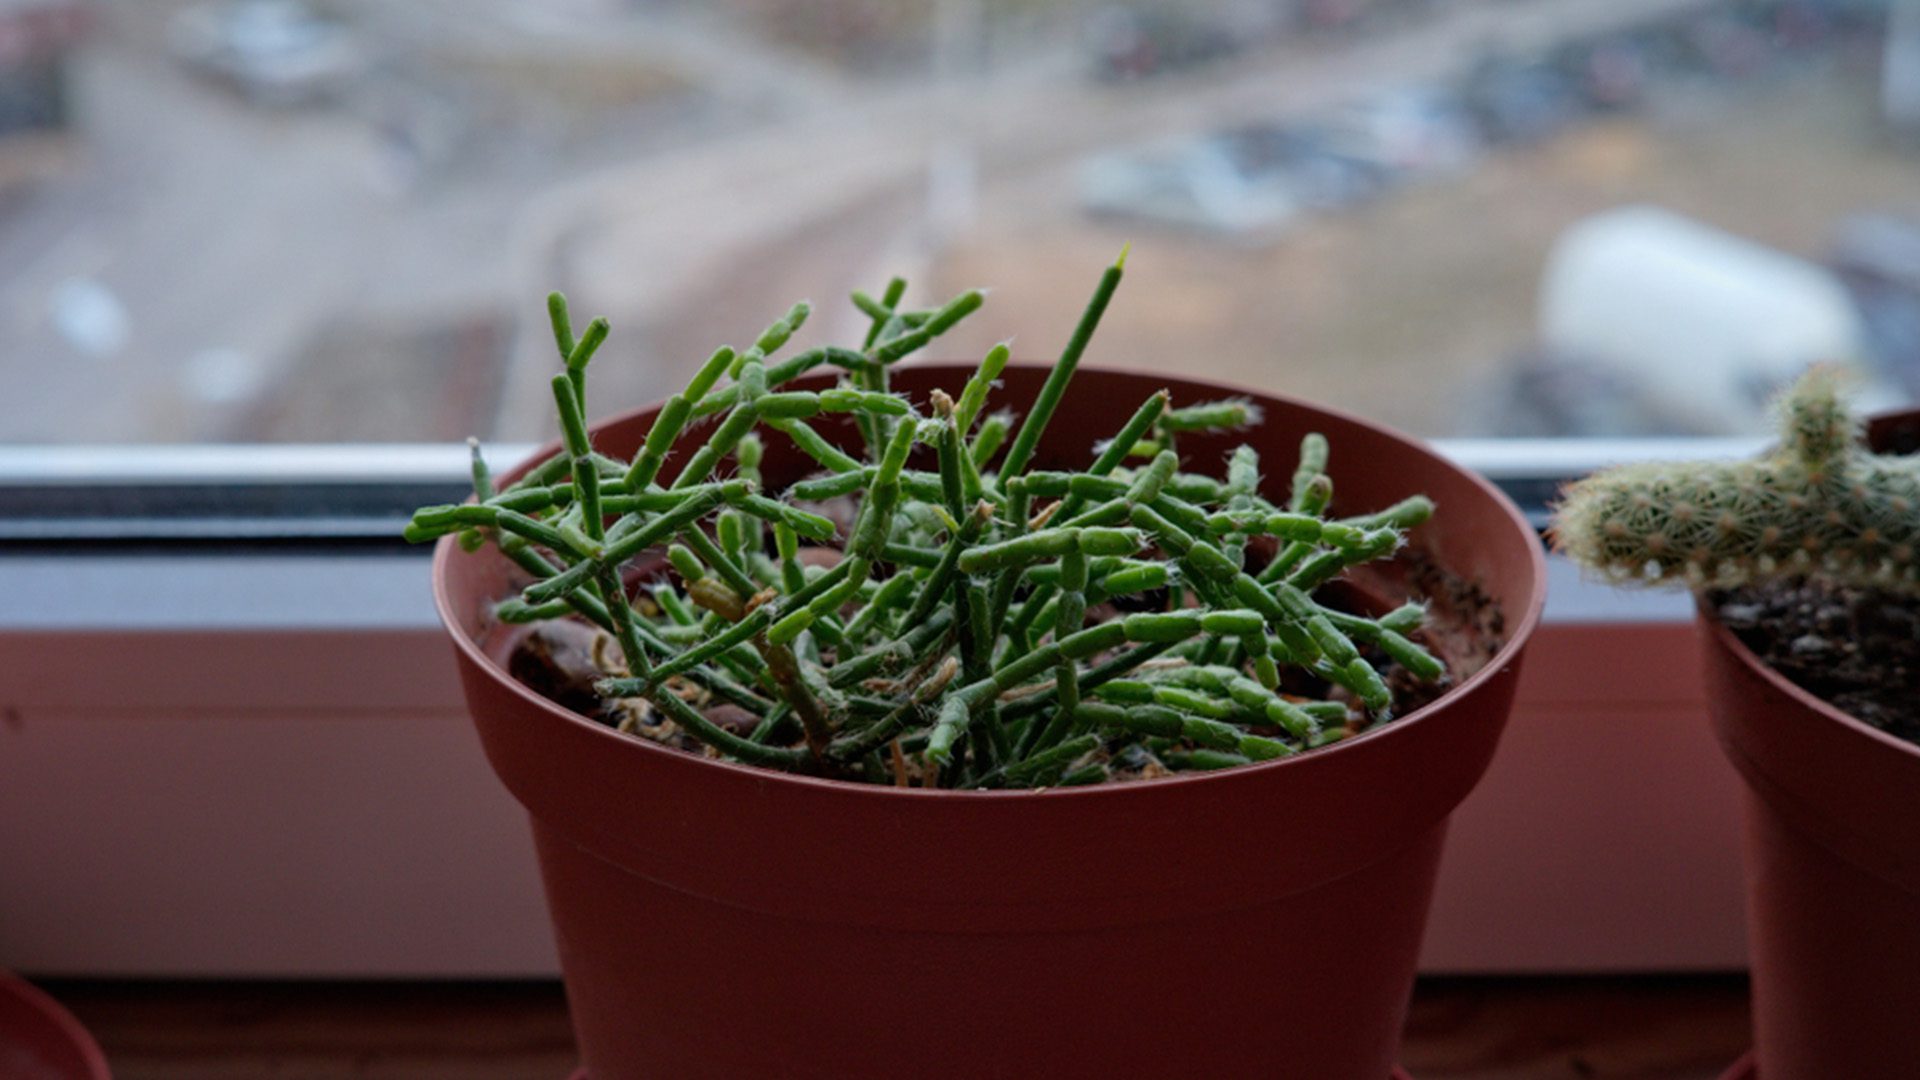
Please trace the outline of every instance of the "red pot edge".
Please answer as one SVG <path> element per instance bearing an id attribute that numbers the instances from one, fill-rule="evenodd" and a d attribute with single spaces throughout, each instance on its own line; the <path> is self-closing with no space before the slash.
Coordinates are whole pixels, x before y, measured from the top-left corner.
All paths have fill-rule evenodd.
<path id="1" fill-rule="evenodd" d="M 1388 1080 L 1413 1080 L 1412 1076 L 1402 1067 L 1396 1067 Z M 570 1080 L 591 1080 L 586 1068 L 581 1067 L 571 1074 Z M 1749 1080 L 1751 1073 L 1728 1073 L 1728 1075 L 1721 1080 Z"/>
<path id="2" fill-rule="evenodd" d="M 1738 1060 L 1729 1070 L 1722 1074 L 1719 1080 L 1758 1080 L 1759 1074 L 1757 1061 L 1753 1052 L 1749 1051 Z M 584 1072 L 575 1080 L 585 1080 Z"/>
<path id="3" fill-rule="evenodd" d="M 1403 1067 L 1396 1066 L 1388 1080 L 1413 1080 L 1411 1074 Z M 590 1080 L 589 1072 L 582 1066 L 570 1075 L 570 1080 Z M 1721 1080 L 1751 1080 L 1752 1073 L 1741 1073 L 1737 1071 L 1727 1075 Z"/>
<path id="4" fill-rule="evenodd" d="M 1123 798 L 1132 785 L 1093 785 L 1025 791 L 900 788 L 806 776 L 694 755 L 636 740 L 556 705 L 516 681 L 459 628 L 446 589 L 446 567 L 457 548 L 457 533 L 437 540 L 430 569 L 435 608 L 455 647 L 515 694 L 541 710 L 591 729 L 596 737 L 639 743 L 647 752 L 673 754 L 701 767 L 742 771 L 778 782 L 814 786 L 837 792 L 863 792 L 867 797 L 896 799 L 946 799 Z M 1545 546 L 1535 541 L 1528 546 L 1534 587 L 1527 610 L 1511 626 L 1506 642 L 1478 671 L 1431 702 L 1398 719 L 1352 738 L 1297 755 L 1223 770 L 1156 778 L 1152 785 L 1215 783 L 1227 776 L 1281 769 L 1368 742 L 1424 720 L 1514 664 L 1539 624 L 1547 595 Z M 1538 532 L 1509 497 L 1487 478 L 1442 456 L 1423 440 L 1344 410 L 1319 405 L 1300 398 L 1212 380 L 1188 379 L 1216 387 L 1226 396 L 1247 396 L 1283 402 L 1374 430 L 1412 453 L 1423 455 L 1466 477 L 1501 508 L 1515 528 L 1531 536 Z M 534 465 L 561 451 L 558 438 L 547 442 L 495 479 L 507 483 Z M 590 434 L 660 407 L 658 401 L 614 415 L 590 426 Z M 1089 363 L 1075 373 L 1140 375 L 1136 370 Z M 977 365 L 942 362 L 913 365 L 920 368 L 950 367 L 969 378 Z M 1049 368 L 1050 364 L 1017 361 L 1010 367 Z"/>
<path id="5" fill-rule="evenodd" d="M 1732 656 L 1749 672 L 1767 683 L 1771 689 L 1788 698 L 1796 705 L 1839 725 L 1855 734 L 1907 755 L 1920 757 L 1920 746 L 1874 728 L 1804 689 L 1773 669 L 1748 648 L 1731 629 L 1714 617 L 1703 596 L 1696 595 L 1696 616 L 1707 629 L 1711 644 Z"/>
<path id="6" fill-rule="evenodd" d="M 111 1073 L 104 1053 L 92 1036 L 73 1014 L 52 997 L 24 979 L 7 971 L 0 970 L 0 997 L 8 997 L 22 1003 L 51 1027 L 55 1036 L 76 1050 L 86 1065 L 89 1080 L 111 1080 Z"/>

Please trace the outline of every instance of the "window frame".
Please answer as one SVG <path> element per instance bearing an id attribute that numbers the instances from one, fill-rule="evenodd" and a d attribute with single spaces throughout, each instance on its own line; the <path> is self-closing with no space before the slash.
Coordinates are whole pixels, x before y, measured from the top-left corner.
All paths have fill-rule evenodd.
<path id="1" fill-rule="evenodd" d="M 461 500 L 470 493 L 468 448 L 460 444 L 406 444 L 0 447 L 0 594 L 16 598 L 0 612 L 0 629 L 104 629 L 424 627 L 437 622 L 420 586 L 428 545 L 408 545 L 399 534 L 414 507 Z M 1749 456 L 1765 444 L 1754 438 L 1515 439 L 1433 439 L 1436 451 L 1492 480 L 1516 501 L 1536 527 L 1545 528 L 1550 501 L 1563 485 L 1601 466 L 1653 457 L 1701 459 Z M 1553 559 L 1547 618 L 1557 622 L 1684 621 L 1692 608 L 1684 596 L 1648 592 L 1625 593 L 1584 578 L 1560 559 Z M 537 450 L 531 443 L 483 445 L 488 460 L 505 469 Z"/>
<path id="2" fill-rule="evenodd" d="M 457 501 L 470 493 L 467 448 L 457 443 L 311 444 L 0 446 L 0 549 L 21 544 L 194 542 L 202 544 L 380 542 L 394 541 L 412 508 L 433 501 Z M 1540 525 L 1548 503 L 1560 486 L 1603 466 L 1645 459 L 1704 459 L 1750 456 L 1766 444 L 1760 438 L 1492 438 L 1430 439 L 1437 452 L 1497 483 Z M 483 444 L 483 454 L 499 470 L 535 452 L 533 443 Z"/>

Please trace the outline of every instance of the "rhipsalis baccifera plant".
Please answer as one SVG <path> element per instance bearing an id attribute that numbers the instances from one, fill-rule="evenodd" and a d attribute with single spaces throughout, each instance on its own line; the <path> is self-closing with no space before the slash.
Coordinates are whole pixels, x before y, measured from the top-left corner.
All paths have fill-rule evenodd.
<path id="1" fill-rule="evenodd" d="M 468 549 L 492 541 L 532 582 L 496 607 L 500 621 L 583 620 L 603 631 L 607 663 L 596 688 L 625 729 L 667 742 L 689 737 L 713 756 L 775 768 L 902 785 L 994 788 L 1081 784 L 1175 769 L 1212 769 L 1293 755 L 1391 718 L 1395 699 L 1383 674 L 1397 665 L 1415 682 L 1443 679 L 1445 666 L 1414 640 L 1425 613 L 1416 603 L 1370 618 L 1321 603 L 1315 589 L 1358 564 L 1391 556 L 1434 508 L 1420 496 L 1360 517 L 1330 518 L 1327 441 L 1306 435 L 1289 495 L 1279 504 L 1262 497 L 1258 453 L 1242 445 L 1219 478 L 1181 471 L 1180 436 L 1258 424 L 1259 410 L 1243 399 L 1173 405 L 1164 389 L 1144 399 L 1079 471 L 1033 470 L 1036 450 L 1124 270 L 1124 255 L 1109 268 L 1036 399 L 1021 418 L 990 410 L 990 396 L 1010 358 L 1006 345 L 994 346 L 965 385 L 917 403 L 890 389 L 889 369 L 981 307 L 985 294 L 972 289 L 933 309 L 903 306 L 904 281 L 852 299 L 871 322 L 859 347 L 822 346 L 773 360 L 811 311 L 798 303 L 742 351 L 721 347 L 659 411 L 636 454 L 616 459 L 593 445 L 584 420 L 586 371 L 607 330 L 597 319 L 576 337 L 563 297 L 549 304 L 562 369 L 551 382 L 565 449 L 499 490 L 475 449 L 473 502 L 421 508 L 406 530 L 416 542 L 456 533 Z M 818 465 L 818 474 L 777 492 L 761 488 L 762 455 L 770 440 L 786 439 Z M 829 388 L 792 390 L 786 384 L 823 365 L 841 373 Z M 714 720 L 719 706 L 750 717 L 746 725 Z M 936 468 L 908 467 L 917 446 Z M 859 440 L 828 436 L 849 421 Z M 1319 701 L 1286 691 L 1317 686 Z"/>
<path id="2" fill-rule="evenodd" d="M 1821 366 L 1808 371 L 1777 403 L 1781 441 L 1758 461 L 1643 463 L 1604 470 L 1567 488 L 1553 527 L 1557 546 L 1580 563 L 1622 583 L 1679 583 L 1694 587 L 1742 585 L 1770 578 L 1815 575 L 1841 585 L 1920 592 L 1920 458 L 1875 455 L 1861 444 L 1859 426 L 1841 399 L 1838 372 Z"/>

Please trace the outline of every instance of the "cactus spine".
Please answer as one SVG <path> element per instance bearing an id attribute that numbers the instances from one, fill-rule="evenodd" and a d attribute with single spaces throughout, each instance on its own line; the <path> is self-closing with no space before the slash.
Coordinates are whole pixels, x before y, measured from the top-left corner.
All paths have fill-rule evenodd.
<path id="1" fill-rule="evenodd" d="M 1781 443 L 1759 460 L 1728 463 L 1642 463 L 1604 470 L 1567 488 L 1552 529 L 1556 547 L 1587 567 L 1621 583 L 1733 586 L 1770 578 L 1816 574 L 1840 584 L 1920 591 L 1920 459 L 1875 455 L 1860 444 L 1859 425 L 1842 402 L 1837 372 L 1817 367 L 1801 378 L 1777 403 Z"/>

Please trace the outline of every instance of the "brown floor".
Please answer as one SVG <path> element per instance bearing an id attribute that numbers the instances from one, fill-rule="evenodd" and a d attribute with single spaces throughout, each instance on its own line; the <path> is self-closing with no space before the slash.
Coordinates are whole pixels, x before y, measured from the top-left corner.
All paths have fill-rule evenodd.
<path id="1" fill-rule="evenodd" d="M 96 1034 L 121 1080 L 327 1080 L 350 1077 L 392 1080 L 560 1080 L 574 1060 L 561 990 L 552 983 L 449 984 L 56 982 L 43 984 Z M 1748 1037 L 1745 981 L 1735 976 L 1675 978 L 1440 979 L 1423 981 L 1416 994 L 1402 1057 L 1417 1080 L 1711 1080 L 1744 1049 Z"/>

